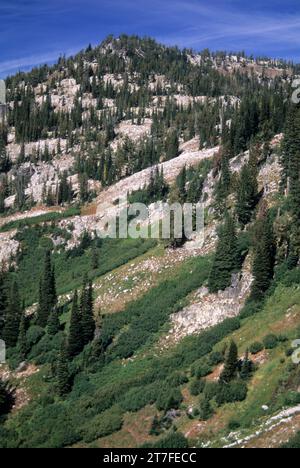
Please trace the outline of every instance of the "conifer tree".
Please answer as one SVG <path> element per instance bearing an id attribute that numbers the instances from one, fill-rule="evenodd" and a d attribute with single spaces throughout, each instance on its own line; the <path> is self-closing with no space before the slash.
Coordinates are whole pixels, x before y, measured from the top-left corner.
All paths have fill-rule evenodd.
<path id="1" fill-rule="evenodd" d="M 17 347 L 19 357 L 23 362 L 26 358 L 26 357 L 28 350 L 26 332 L 26 317 L 24 313 L 23 312 L 20 324 Z"/>
<path id="2" fill-rule="evenodd" d="M 177 132 L 176 130 L 171 130 L 167 135 L 165 143 L 166 159 L 167 160 L 173 159 L 174 158 L 178 156 L 179 148 L 179 142 Z"/>
<path id="3" fill-rule="evenodd" d="M 4 272 L 0 271 L 0 337 L 2 336 L 2 332 L 4 324 L 5 317 L 5 313 L 7 306 L 7 293 L 5 283 L 5 276 Z"/>
<path id="4" fill-rule="evenodd" d="M 93 340 L 95 332 L 95 325 L 93 305 L 93 289 L 92 282 L 88 282 L 90 284 L 84 285 L 81 298 L 81 319 L 82 335 L 83 345 L 87 344 Z"/>
<path id="5" fill-rule="evenodd" d="M 83 347 L 82 331 L 81 320 L 81 315 L 79 310 L 78 301 L 78 295 L 77 291 L 75 291 L 73 299 L 71 314 L 70 326 L 68 342 L 68 355 L 72 358 L 78 355 L 82 351 Z"/>
<path id="6" fill-rule="evenodd" d="M 44 266 L 44 270 L 40 282 L 39 301 L 37 317 L 37 323 L 42 327 L 46 326 L 50 314 L 57 301 L 56 291 L 55 276 L 54 268 L 52 267 L 51 256 L 51 252 L 47 250 L 45 257 Z"/>
<path id="7" fill-rule="evenodd" d="M 229 160 L 231 155 L 229 149 L 225 148 L 222 153 L 221 160 L 221 166 L 220 179 L 216 187 L 215 195 L 216 205 L 219 212 L 223 212 L 226 207 L 226 200 L 230 193 L 231 181 L 231 176 Z"/>
<path id="8" fill-rule="evenodd" d="M 57 380 L 58 392 L 59 396 L 63 396 L 70 392 L 70 388 L 71 390 L 70 377 L 69 366 L 66 345 L 64 341 L 63 343 L 60 352 L 58 360 L 57 369 Z"/>
<path id="9" fill-rule="evenodd" d="M 258 196 L 257 168 L 257 147 L 255 148 L 251 148 L 250 153 L 250 158 L 248 163 L 243 166 L 240 177 L 238 186 L 237 199 L 237 205 L 236 209 L 238 220 L 242 226 L 246 225 L 250 222 L 252 215 L 254 209 L 257 202 Z"/>
<path id="10" fill-rule="evenodd" d="M 17 283 L 13 282 L 10 290 L 5 316 L 5 322 L 3 332 L 3 338 L 5 342 L 7 347 L 15 347 L 17 343 L 18 339 L 20 323 L 22 314 L 21 305 L 19 294 L 19 289 Z"/>
<path id="11" fill-rule="evenodd" d="M 255 300 L 259 300 L 263 299 L 265 293 L 270 286 L 274 274 L 275 254 L 275 249 L 273 231 L 272 225 L 267 216 L 258 220 L 256 229 L 255 255 L 253 265 L 253 271 L 254 281 L 252 286 L 251 299 Z"/>
<path id="12" fill-rule="evenodd" d="M 237 269 L 239 261 L 238 257 L 237 240 L 235 224 L 234 219 L 228 213 L 226 216 L 225 222 L 221 227 L 219 231 L 219 238 L 215 256 L 209 278 L 209 290 L 213 293 L 225 289 L 230 286 L 232 275 Z"/>
<path id="13" fill-rule="evenodd" d="M 238 366 L 238 350 L 237 346 L 234 341 L 231 341 L 228 351 L 226 355 L 223 372 L 222 373 L 220 377 L 220 382 L 223 383 L 227 384 L 229 383 L 236 378 Z"/>
<path id="14" fill-rule="evenodd" d="M 251 376 L 253 369 L 253 364 L 251 360 L 249 358 L 249 351 L 247 350 L 245 354 L 245 356 L 242 362 L 240 373 L 240 378 L 244 380 L 248 380 Z"/>
<path id="15" fill-rule="evenodd" d="M 212 416 L 214 412 L 209 399 L 207 396 L 205 396 L 200 405 L 200 419 L 204 421 L 205 421 L 209 420 Z"/>
<path id="16" fill-rule="evenodd" d="M 53 308 L 50 313 L 47 324 L 47 328 L 48 334 L 53 336 L 57 334 L 60 330 L 60 324 L 58 307 L 53 307 Z"/>
<path id="17" fill-rule="evenodd" d="M 176 189 L 178 194 L 176 202 L 177 201 L 182 204 L 186 202 L 187 194 L 186 188 L 187 180 L 187 175 L 186 168 L 185 165 L 179 174 L 176 180 Z"/>

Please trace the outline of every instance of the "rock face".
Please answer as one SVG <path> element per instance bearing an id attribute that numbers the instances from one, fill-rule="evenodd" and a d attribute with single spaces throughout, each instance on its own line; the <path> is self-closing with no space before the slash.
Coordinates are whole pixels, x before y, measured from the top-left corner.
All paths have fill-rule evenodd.
<path id="1" fill-rule="evenodd" d="M 146 184 L 149 182 L 153 168 L 148 168 L 127 178 L 122 180 L 113 186 L 103 191 L 97 199 L 97 211 L 101 216 L 103 213 L 103 207 L 107 204 L 112 204 L 116 201 L 124 197 L 131 192 L 141 189 Z M 220 147 L 215 147 L 215 148 L 199 151 L 185 152 L 176 158 L 158 165 L 159 169 L 163 169 L 165 178 L 168 183 L 173 182 L 184 166 L 194 166 L 206 159 L 212 159 Z"/>
<path id="2" fill-rule="evenodd" d="M 188 335 L 198 333 L 203 330 L 216 325 L 228 318 L 236 317 L 241 310 L 250 291 L 253 280 L 251 273 L 251 261 L 249 257 L 245 261 L 241 274 L 233 275 L 232 284 L 229 288 L 216 294 L 210 294 L 207 288 L 202 288 L 196 293 L 195 302 L 181 311 L 173 315 L 171 319 L 172 323 L 171 334 L 172 338 L 177 341 Z"/>
<path id="3" fill-rule="evenodd" d="M 19 242 L 14 239 L 14 237 L 16 233 L 16 231 L 11 231 L 13 232 L 5 233 L 0 233 L 0 265 L 4 268 L 6 267 L 8 262 L 16 255 L 19 247 Z"/>

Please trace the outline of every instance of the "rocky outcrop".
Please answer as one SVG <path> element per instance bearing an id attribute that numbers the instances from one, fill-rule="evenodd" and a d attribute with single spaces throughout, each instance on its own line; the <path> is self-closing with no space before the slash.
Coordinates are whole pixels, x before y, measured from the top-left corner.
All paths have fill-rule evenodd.
<path id="1" fill-rule="evenodd" d="M 232 280 L 232 285 L 227 289 L 216 294 L 210 294 L 207 288 L 203 287 L 197 292 L 193 299 L 193 303 L 171 317 L 171 328 L 169 336 L 174 341 L 178 341 L 187 335 L 191 335 L 216 325 L 228 318 L 236 317 L 239 313 L 244 305 L 245 301 L 249 294 L 253 280 L 251 273 L 251 261 L 249 256 L 246 260 L 241 273 L 233 275 Z"/>

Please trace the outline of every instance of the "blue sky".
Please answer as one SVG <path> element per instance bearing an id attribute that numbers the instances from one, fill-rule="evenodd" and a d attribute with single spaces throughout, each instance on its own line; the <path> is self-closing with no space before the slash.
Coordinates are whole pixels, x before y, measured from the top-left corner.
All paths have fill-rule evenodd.
<path id="1" fill-rule="evenodd" d="M 19 0 L 0 0 L 0 77 L 4 77 L 20 69 L 25 70 L 42 63 L 52 63 L 62 54 L 71 55 L 90 44 L 96 45 L 109 34 L 118 35 L 122 33 L 151 36 L 168 45 L 176 44 L 182 47 L 191 47 L 199 50 L 208 47 L 214 50 L 244 50 L 248 53 L 291 59 L 300 63 L 300 0 L 253 0 L 249 2 L 241 0 Z"/>

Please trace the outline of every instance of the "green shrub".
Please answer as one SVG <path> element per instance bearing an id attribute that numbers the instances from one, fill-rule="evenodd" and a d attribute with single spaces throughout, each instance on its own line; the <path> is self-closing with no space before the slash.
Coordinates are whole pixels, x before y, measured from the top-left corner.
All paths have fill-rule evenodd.
<path id="1" fill-rule="evenodd" d="M 206 382 L 206 383 L 204 391 L 205 397 L 211 400 L 217 396 L 219 389 L 219 384 L 216 382 Z"/>
<path id="2" fill-rule="evenodd" d="M 38 326 L 32 325 L 28 330 L 26 336 L 28 347 L 31 348 L 39 342 L 44 335 L 45 334 L 45 330 L 42 328 Z"/>
<path id="3" fill-rule="evenodd" d="M 300 394 L 299 392 L 291 391 L 285 396 L 285 404 L 288 406 L 295 406 L 300 404 Z"/>
<path id="4" fill-rule="evenodd" d="M 234 381 L 229 384 L 219 384 L 218 392 L 216 398 L 217 406 L 221 406 L 226 403 L 240 402 L 245 400 L 247 396 L 247 386 L 244 382 L 238 381 Z"/>
<path id="5" fill-rule="evenodd" d="M 178 372 L 174 372 L 166 379 L 166 383 L 171 387 L 178 387 L 188 382 L 188 378 L 187 377 L 184 373 Z"/>
<path id="6" fill-rule="evenodd" d="M 219 352 L 214 352 L 210 354 L 208 360 L 209 358 L 209 364 L 212 366 L 216 366 L 224 362 L 224 356 Z"/>
<path id="7" fill-rule="evenodd" d="M 204 362 L 200 364 L 195 368 L 195 375 L 198 379 L 200 378 L 205 377 L 208 375 L 212 372 L 212 368 L 210 364 L 208 362 Z"/>
<path id="8" fill-rule="evenodd" d="M 102 437 L 107 436 L 121 429 L 123 422 L 123 413 L 120 407 L 114 406 L 108 410 L 101 413 L 97 415 L 80 428 L 80 432 L 83 439 L 86 443 L 92 442 L 98 438 Z"/>
<path id="9" fill-rule="evenodd" d="M 165 384 L 161 390 L 160 390 L 156 403 L 157 409 L 167 411 L 171 409 L 178 409 L 183 399 L 182 395 L 179 389 L 173 389 L 170 387 L 166 385 Z"/>
<path id="10" fill-rule="evenodd" d="M 194 379 L 191 383 L 189 389 L 190 392 L 192 396 L 197 396 L 201 394 L 204 390 L 205 386 L 205 381 L 196 379 Z"/>
<path id="11" fill-rule="evenodd" d="M 259 342 L 254 342 L 254 343 L 250 345 L 249 350 L 250 353 L 255 355 L 262 351 L 263 351 L 264 347 L 263 343 Z"/>
<path id="12" fill-rule="evenodd" d="M 188 440 L 181 433 L 177 432 L 171 432 L 170 434 L 154 443 L 148 443 L 144 444 L 141 448 L 145 448 L 152 449 L 156 448 L 159 449 L 185 449 L 189 447 Z"/>
<path id="13" fill-rule="evenodd" d="M 235 431 L 240 428 L 241 425 L 240 424 L 237 420 L 233 419 L 231 419 L 228 423 L 228 429 L 231 431 Z"/>
<path id="14" fill-rule="evenodd" d="M 240 318 L 243 319 L 250 317 L 256 314 L 261 310 L 262 306 L 262 302 L 250 301 L 247 303 L 246 303 L 240 313 Z"/>
<path id="15" fill-rule="evenodd" d="M 156 382 L 151 384 L 144 387 L 135 387 L 129 390 L 120 401 L 121 408 L 125 411 L 132 412 L 136 412 L 144 407 L 149 404 L 153 404 L 156 400 L 158 396 L 159 392 L 159 388 Z"/>
<path id="16" fill-rule="evenodd" d="M 276 347 L 278 344 L 278 339 L 275 334 L 270 334 L 263 338 L 263 343 L 266 349 L 270 350 L 276 348 Z"/>
<path id="17" fill-rule="evenodd" d="M 291 449 L 295 449 L 300 448 L 300 430 L 289 442 L 281 446 L 283 447 L 280 448 L 284 448 L 287 449 L 287 448 Z"/>

